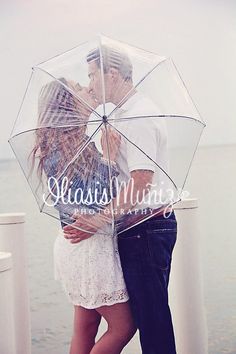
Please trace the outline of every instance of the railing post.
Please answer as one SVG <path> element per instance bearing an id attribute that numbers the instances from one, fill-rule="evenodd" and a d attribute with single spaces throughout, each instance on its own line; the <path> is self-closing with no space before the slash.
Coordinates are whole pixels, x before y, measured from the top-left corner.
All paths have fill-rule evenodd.
<path id="1" fill-rule="evenodd" d="M 14 316 L 14 308 L 13 293 L 12 270 L 12 257 L 11 253 L 7 252 L 0 252 L 0 353 L 9 354 L 16 354 L 15 347 L 15 339 Z"/>
<path id="2" fill-rule="evenodd" d="M 177 241 L 173 253 L 169 289 L 169 296 L 175 335 L 177 351 L 178 354 L 208 354 L 207 330 L 206 317 L 204 305 L 203 290 L 203 283 L 201 266 L 200 245 L 201 240 L 200 235 L 198 215 L 198 206 L 197 199 L 186 199 L 176 204 L 174 208 L 178 226 Z"/>
<path id="3" fill-rule="evenodd" d="M 7 214 L 0 214 L 0 251 L 9 252 L 12 254 L 12 266 L 13 292 L 14 314 L 15 340 L 16 354 L 31 354 L 31 343 L 30 314 L 29 301 L 28 278 L 28 273 L 26 255 L 26 245 L 24 235 L 24 231 L 25 213 L 11 213 Z"/>

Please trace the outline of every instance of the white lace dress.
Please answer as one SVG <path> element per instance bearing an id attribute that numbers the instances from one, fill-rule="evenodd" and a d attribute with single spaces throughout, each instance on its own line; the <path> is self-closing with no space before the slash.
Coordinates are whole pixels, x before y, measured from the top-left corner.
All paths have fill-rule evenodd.
<path id="1" fill-rule="evenodd" d="M 64 238 L 62 229 L 60 229 L 54 244 L 53 255 L 54 253 L 54 276 L 56 280 L 60 280 L 63 288 L 70 302 L 75 305 L 79 305 L 85 308 L 91 309 L 106 305 L 111 305 L 128 301 L 128 295 L 123 276 L 117 245 L 117 239 L 108 234 L 96 234 L 87 239 L 75 244 L 70 243 L 70 241 Z"/>

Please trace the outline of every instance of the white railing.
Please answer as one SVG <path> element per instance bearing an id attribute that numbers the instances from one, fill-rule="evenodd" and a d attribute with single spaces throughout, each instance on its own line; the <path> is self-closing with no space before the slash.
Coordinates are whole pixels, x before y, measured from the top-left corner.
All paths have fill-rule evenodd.
<path id="1" fill-rule="evenodd" d="M 7 252 L 0 252 L 0 335 L 0 353 L 9 354 L 16 354 L 15 347 L 15 341 L 14 318 L 14 308 L 13 293 L 12 289 L 13 285 L 12 278 L 12 257 L 11 253 Z"/>
<path id="2" fill-rule="evenodd" d="M 2 310 L 6 319 L 8 317 L 9 323 L 12 323 L 12 317 L 13 319 L 13 325 L 9 324 L 8 328 L 0 327 L 1 331 L 0 336 L 2 339 L 2 344 L 0 341 L 0 352 L 10 354 L 31 354 L 31 341 L 30 316 L 29 301 L 28 278 L 28 271 L 26 255 L 26 245 L 24 235 L 24 230 L 25 214 L 21 213 L 12 213 L 10 214 L 0 214 L 0 251 L 12 253 L 12 268 L 9 263 L 9 269 L 5 269 L 4 273 L 6 273 L 0 277 L 0 290 L 1 288 L 0 306 L 1 312 L 0 317 L 2 317 Z M 9 342 L 9 338 L 12 337 L 13 345 Z M 1 346 L 6 349 L 2 350 Z M 4 296 L 3 289 L 5 293 Z"/>
<path id="3" fill-rule="evenodd" d="M 179 354 L 208 354 L 206 317 L 204 305 L 200 249 L 200 235 L 198 215 L 198 207 L 196 199 L 189 199 L 180 202 L 175 205 L 175 212 L 178 224 L 178 231 L 177 240 L 172 257 L 172 265 L 169 288 L 169 296 L 175 333 L 177 352 Z M 31 354 L 30 318 L 29 305 L 28 279 L 24 233 L 24 214 L 18 213 L 16 214 L 0 214 L 0 252 L 0 296 L 0 352 L 6 354 Z M 124 351 L 125 354 L 134 353 L 133 348 L 139 348 L 138 339 L 136 335 Z"/>
<path id="4" fill-rule="evenodd" d="M 204 304 L 203 289 L 202 264 L 201 255 L 201 231 L 199 226 L 198 211 L 198 203 L 197 199 L 186 199 L 176 204 L 174 208 L 178 226 L 177 241 L 173 253 L 169 289 L 169 297 L 176 341 L 177 354 L 208 354 L 208 341 L 207 334 L 206 313 Z"/>

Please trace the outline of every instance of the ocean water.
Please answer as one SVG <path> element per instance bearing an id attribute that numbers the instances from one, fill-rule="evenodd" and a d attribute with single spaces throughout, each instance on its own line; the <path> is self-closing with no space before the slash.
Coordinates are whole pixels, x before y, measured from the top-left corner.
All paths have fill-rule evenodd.
<path id="1" fill-rule="evenodd" d="M 209 348 L 209 354 L 236 353 L 236 237 L 235 226 L 236 166 L 236 146 L 200 148 L 197 153 L 185 189 L 190 192 L 190 197 L 195 197 L 199 199 L 199 217 L 201 230 L 202 258 L 202 265 L 204 280 L 204 299 L 208 326 Z M 16 161 L 0 161 L 0 213 L 13 212 L 26 212 L 26 218 L 25 228 L 28 256 L 32 336 L 32 354 L 44 354 L 46 350 L 52 354 L 68 354 L 73 324 L 73 307 L 68 303 L 59 283 L 53 279 L 53 264 L 52 251 L 59 224 L 58 222 L 47 216 L 39 213 L 37 206 L 23 175 Z M 122 353 L 127 354 L 141 354 L 137 335 Z M 102 333 L 107 326 L 103 323 L 99 332 Z"/>

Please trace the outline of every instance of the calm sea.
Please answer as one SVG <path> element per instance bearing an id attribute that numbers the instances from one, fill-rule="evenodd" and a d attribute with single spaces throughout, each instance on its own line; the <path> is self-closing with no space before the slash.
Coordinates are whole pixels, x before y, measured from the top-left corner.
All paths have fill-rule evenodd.
<path id="1" fill-rule="evenodd" d="M 236 146 L 227 146 L 223 147 L 199 148 L 185 189 L 190 192 L 190 197 L 197 197 L 199 201 L 199 211 L 202 234 L 202 265 L 204 277 L 204 298 L 207 314 L 209 345 L 209 354 L 236 353 L 236 238 L 234 213 L 235 209 L 236 183 Z M 50 217 L 39 213 L 37 206 L 17 162 L 13 160 L 0 161 L 0 213 L 11 212 L 26 212 L 26 235 L 28 254 L 32 331 L 32 354 L 45 354 L 46 350 L 52 354 L 68 354 L 73 322 L 73 309 L 66 299 L 59 283 L 53 279 L 53 271 L 52 250 L 58 227 L 58 223 Z M 137 336 L 124 351 L 125 354 L 140 354 Z M 101 333 L 105 327 L 104 323 L 101 328 Z"/>

